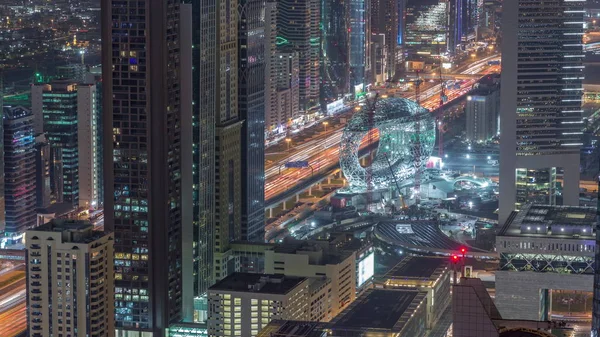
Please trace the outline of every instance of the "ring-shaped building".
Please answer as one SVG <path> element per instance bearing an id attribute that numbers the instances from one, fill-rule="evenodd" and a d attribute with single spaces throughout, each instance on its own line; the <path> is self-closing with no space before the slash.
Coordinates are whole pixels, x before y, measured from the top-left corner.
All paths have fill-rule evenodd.
<path id="1" fill-rule="evenodd" d="M 421 172 L 426 169 L 426 164 L 432 152 L 435 140 L 435 122 L 429 111 L 411 100 L 402 98 L 391 98 L 376 101 L 373 119 L 373 129 L 377 129 L 379 134 L 379 141 L 376 154 L 371 164 L 372 173 L 371 178 L 373 190 L 385 189 L 395 185 L 394 175 L 400 184 L 414 177 L 417 167 Z M 359 157 L 359 150 L 362 142 L 363 147 L 367 145 L 362 141 L 371 129 L 369 124 L 368 107 L 364 106 L 361 110 L 354 114 L 345 127 L 340 146 L 340 166 L 348 182 L 348 186 L 345 190 L 346 193 L 364 193 L 367 189 L 367 169 L 360 164 Z"/>

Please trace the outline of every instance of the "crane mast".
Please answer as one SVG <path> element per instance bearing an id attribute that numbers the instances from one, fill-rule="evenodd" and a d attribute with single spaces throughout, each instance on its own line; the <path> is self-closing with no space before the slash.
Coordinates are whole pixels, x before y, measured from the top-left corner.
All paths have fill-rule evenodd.
<path id="1" fill-rule="evenodd" d="M 415 120 L 414 129 L 414 139 L 415 139 L 413 147 L 414 169 L 415 167 L 414 180 L 415 204 L 418 206 L 420 202 L 420 188 L 421 180 L 420 173 L 422 166 L 422 159 L 420 155 L 421 151 L 421 134 L 420 117 L 418 117 L 421 114 L 417 114 L 417 117 Z M 419 70 L 414 71 L 416 75 L 415 86 L 415 102 L 420 105 L 420 86 L 422 82 L 421 78 L 419 76 Z"/>
<path id="2" fill-rule="evenodd" d="M 373 196 L 372 168 L 372 163 L 373 161 L 371 148 L 374 143 L 374 118 L 376 107 L 376 105 L 379 95 L 380 94 L 376 93 L 373 99 L 369 101 L 368 98 L 366 102 L 368 126 L 367 137 L 368 142 L 367 146 L 369 157 L 369 162 L 366 168 L 366 182 L 367 186 L 366 205 L 368 211 L 371 204 L 372 204 Z"/>

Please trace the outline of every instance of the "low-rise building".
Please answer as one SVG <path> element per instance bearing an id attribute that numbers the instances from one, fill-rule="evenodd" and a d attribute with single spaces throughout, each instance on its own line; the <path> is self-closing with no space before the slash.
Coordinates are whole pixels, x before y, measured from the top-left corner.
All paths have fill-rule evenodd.
<path id="1" fill-rule="evenodd" d="M 273 319 L 294 320 L 309 320 L 310 291 L 309 287 L 310 283 L 309 279 L 305 277 L 300 277 L 277 275 L 266 275 L 247 273 L 235 273 L 228 276 L 208 289 L 208 306 L 209 310 L 208 333 L 210 337 L 231 336 L 254 336 Z"/>
<path id="2" fill-rule="evenodd" d="M 356 253 L 350 250 L 336 248 L 336 244 L 330 244 L 330 241 L 290 241 L 265 251 L 265 274 L 282 274 L 288 276 L 298 276 L 325 279 L 329 281 L 331 289 L 329 293 L 327 314 L 324 320 L 329 321 L 356 299 Z"/>
<path id="3" fill-rule="evenodd" d="M 500 256 L 499 270 L 495 272 L 496 288 L 495 302 L 502 316 L 510 319 L 547 320 L 552 309 L 551 294 L 553 290 L 564 290 L 592 292 L 594 275 L 595 227 L 596 209 L 591 207 L 557 206 L 525 204 L 518 213 L 513 212 L 499 232 L 496 239 L 496 249 Z"/>
<path id="4" fill-rule="evenodd" d="M 432 329 L 441 317 L 450 302 L 450 286 L 451 272 L 448 259 L 443 257 L 428 257 L 410 256 L 404 259 L 389 271 L 385 276 L 378 278 L 376 285 L 377 288 L 395 289 L 416 289 L 427 293 L 427 328 Z"/>

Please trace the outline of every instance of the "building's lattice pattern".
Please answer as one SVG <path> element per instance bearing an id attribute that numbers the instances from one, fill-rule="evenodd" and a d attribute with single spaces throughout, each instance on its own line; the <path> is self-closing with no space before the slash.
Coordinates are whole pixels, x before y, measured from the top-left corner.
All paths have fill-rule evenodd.
<path id="1" fill-rule="evenodd" d="M 513 254 L 501 253 L 501 270 L 523 271 L 546 272 L 560 273 L 577 274 L 594 274 L 594 260 L 593 256 L 579 256 L 556 254 L 525 254 L 521 253 Z"/>
<path id="2" fill-rule="evenodd" d="M 413 164 L 420 156 L 422 165 L 421 172 L 425 170 L 425 165 L 432 151 L 435 139 L 435 122 L 428 111 L 411 100 L 398 98 L 377 101 L 373 125 L 379 132 L 379 141 L 378 150 L 372 163 L 372 182 L 374 190 L 386 188 L 394 184 L 394 176 L 400 183 L 413 177 L 416 170 Z M 354 115 L 345 128 L 340 147 L 340 165 L 349 184 L 348 192 L 355 193 L 365 192 L 367 187 L 366 178 L 366 170 L 359 162 L 359 149 L 362 140 L 369 131 L 368 115 L 365 108 Z M 418 118 L 419 133 L 415 132 L 417 125 L 414 121 Z M 416 137 L 421 137 L 420 145 L 417 146 Z"/>

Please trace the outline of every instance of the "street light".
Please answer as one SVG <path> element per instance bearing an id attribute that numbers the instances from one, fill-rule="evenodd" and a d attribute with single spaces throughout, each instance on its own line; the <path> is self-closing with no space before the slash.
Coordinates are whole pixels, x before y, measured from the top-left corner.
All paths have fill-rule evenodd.
<path id="1" fill-rule="evenodd" d="M 473 150 L 472 149 L 471 145 L 469 145 L 468 148 L 469 151 Z"/>
<path id="2" fill-rule="evenodd" d="M 285 140 L 287 143 L 287 149 L 289 152 L 290 148 L 290 144 L 292 140 L 291 138 L 286 138 Z"/>
<path id="3" fill-rule="evenodd" d="M 448 158 L 448 154 L 445 154 L 444 157 L 447 158 Z"/>
<path id="4" fill-rule="evenodd" d="M 322 123 L 324 127 L 324 131 L 327 132 L 327 127 L 328 123 L 329 122 L 325 121 Z"/>
<path id="5" fill-rule="evenodd" d="M 487 160 L 491 160 L 491 156 L 487 156 Z"/>
<path id="6" fill-rule="evenodd" d="M 466 159 L 470 159 L 470 155 L 468 153 L 466 156 Z"/>

